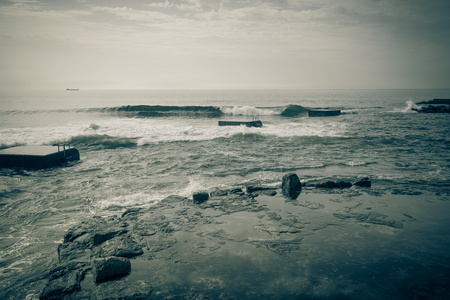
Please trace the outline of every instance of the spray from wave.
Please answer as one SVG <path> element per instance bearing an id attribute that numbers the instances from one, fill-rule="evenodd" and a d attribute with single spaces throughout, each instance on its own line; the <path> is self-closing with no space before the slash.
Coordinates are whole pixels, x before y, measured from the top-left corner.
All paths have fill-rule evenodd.
<path id="1" fill-rule="evenodd" d="M 404 113 L 414 113 L 418 111 L 421 107 L 415 104 L 413 101 L 410 100 L 406 102 L 407 106 L 406 108 L 401 111 Z"/>
<path id="2" fill-rule="evenodd" d="M 224 113 L 228 115 L 241 116 L 254 116 L 273 115 L 279 115 L 280 113 L 281 112 L 271 109 L 263 109 L 250 106 L 236 106 L 232 107 L 222 107 L 221 109 Z"/>

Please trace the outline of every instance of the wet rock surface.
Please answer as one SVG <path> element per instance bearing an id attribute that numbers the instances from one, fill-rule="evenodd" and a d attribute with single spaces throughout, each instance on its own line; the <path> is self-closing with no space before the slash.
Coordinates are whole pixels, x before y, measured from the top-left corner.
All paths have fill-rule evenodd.
<path id="1" fill-rule="evenodd" d="M 93 264 L 93 272 L 96 282 L 102 282 L 114 279 L 120 277 L 122 277 L 129 274 L 131 270 L 131 264 L 129 259 L 125 258 L 114 257 L 110 257 L 102 258 L 98 258 L 94 259 Z"/>
<path id="2" fill-rule="evenodd" d="M 296 199 L 299 195 L 301 193 L 302 187 L 300 180 L 297 174 L 291 173 L 283 176 L 282 181 L 282 191 L 285 196 L 290 199 Z"/>
<path id="3" fill-rule="evenodd" d="M 95 218 L 69 229 L 59 249 L 59 263 L 47 274 L 48 282 L 41 294 L 41 299 L 287 299 L 367 299 L 386 298 L 391 295 L 392 289 L 409 286 L 411 277 L 401 276 L 384 266 L 394 264 L 404 257 L 403 247 L 395 248 L 403 242 L 402 237 L 420 218 L 419 210 L 411 210 L 414 206 L 409 199 L 402 210 L 391 211 L 388 207 L 393 201 L 405 196 L 356 187 L 334 190 L 303 187 L 302 194 L 295 200 L 286 198 L 280 188 L 268 188 L 255 186 L 212 191 L 208 200 L 197 204 L 190 199 L 176 195 L 168 197 L 149 207 L 136 207 L 124 210 L 119 217 Z M 445 276 L 435 275 L 432 282 L 413 282 L 421 288 L 445 284 Z M 406 263 L 423 267 L 422 261 L 412 258 Z M 429 272 L 428 266 L 407 273 Z M 377 288 L 370 285 L 376 278 Z M 418 237 L 417 244 L 421 245 L 422 239 Z M 383 290 L 377 289 L 381 283 Z"/>

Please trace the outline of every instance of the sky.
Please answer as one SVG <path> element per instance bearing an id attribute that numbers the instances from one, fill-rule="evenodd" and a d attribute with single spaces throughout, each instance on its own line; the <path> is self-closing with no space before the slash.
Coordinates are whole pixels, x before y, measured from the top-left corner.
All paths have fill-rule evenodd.
<path id="1" fill-rule="evenodd" d="M 94 89 L 309 89 L 450 88 L 450 0 L 187 0 L 63 0 L 0 0 L 0 89 L 63 89 L 67 88 Z"/>

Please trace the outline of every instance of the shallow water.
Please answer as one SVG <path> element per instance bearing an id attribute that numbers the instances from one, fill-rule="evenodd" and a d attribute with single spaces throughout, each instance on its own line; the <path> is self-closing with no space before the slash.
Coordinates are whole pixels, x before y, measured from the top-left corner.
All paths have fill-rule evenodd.
<path id="1" fill-rule="evenodd" d="M 0 296 L 14 298 L 14 292 L 27 289 L 30 298 L 36 297 L 45 282 L 39 277 L 56 260 L 56 248 L 67 229 L 82 220 L 97 215 L 103 216 L 118 214 L 131 207 L 150 207 L 172 194 L 190 197 L 194 191 L 224 189 L 249 185 L 279 186 L 282 175 L 288 172 L 296 172 L 306 186 L 327 180 L 355 181 L 364 177 L 372 179 L 371 202 L 383 199 L 382 214 L 409 219 L 402 213 L 422 221 L 407 223 L 416 228 L 394 236 L 392 243 L 398 243 L 398 251 L 406 251 L 409 260 L 409 242 L 418 250 L 421 238 L 427 238 L 423 256 L 447 251 L 447 245 L 442 242 L 448 227 L 444 215 L 448 211 L 444 201 L 442 206 L 427 203 L 427 194 L 432 200 L 449 194 L 450 166 L 447 156 L 450 144 L 448 115 L 417 114 L 411 111 L 414 102 L 436 98 L 450 98 L 450 90 L 312 90 L 304 91 L 108 91 L 53 92 L 30 94 L 0 95 L 0 147 L 19 145 L 49 145 L 59 143 L 69 143 L 79 149 L 82 160 L 62 167 L 43 170 L 0 170 L 0 291 Z M 323 236 L 345 241 L 343 251 L 348 251 L 349 243 L 355 243 L 355 247 L 364 249 L 367 239 L 374 238 L 361 227 L 353 234 L 354 227 L 335 216 L 337 202 L 328 194 L 313 202 L 321 209 L 312 211 L 306 218 L 322 220 L 325 225 L 341 220 L 338 227 L 328 226 Z M 225 114 L 218 118 L 197 116 L 133 117 L 118 113 L 114 108 L 123 105 L 218 106 Z M 235 213 L 224 226 L 236 240 L 265 236 L 267 232 L 250 230 L 266 220 L 246 219 Z M 288 103 L 307 107 L 342 109 L 343 115 L 327 118 L 283 118 L 279 114 Z M 334 252 L 314 233 L 302 239 L 302 248 L 308 253 L 317 251 Z M 231 127 L 217 127 L 218 120 L 251 120 L 257 116 L 264 124 L 263 128 Z M 284 219 L 291 208 L 275 206 L 273 212 L 280 210 Z M 322 269 L 329 270 L 332 259 L 324 259 Z M 396 202 L 388 202 L 389 197 L 377 198 L 377 194 L 394 196 Z M 310 289 L 318 289 L 325 284 L 319 282 Z M 385 253 L 386 267 L 390 259 L 389 253 Z M 351 267 L 346 274 L 356 276 Z M 231 225 L 242 222 L 241 228 Z M 364 240 L 354 237 L 365 234 Z M 230 245 L 230 257 L 235 255 Z M 449 257 L 442 254 L 444 261 Z"/>

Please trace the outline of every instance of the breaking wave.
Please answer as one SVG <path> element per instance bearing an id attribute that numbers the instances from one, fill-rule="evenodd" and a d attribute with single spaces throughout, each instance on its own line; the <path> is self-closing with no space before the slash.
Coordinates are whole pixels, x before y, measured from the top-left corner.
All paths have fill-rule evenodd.
<path id="1" fill-rule="evenodd" d="M 198 117 L 214 118 L 228 115 L 237 116 L 272 116 L 281 115 L 281 113 L 286 107 L 264 107 L 242 106 L 224 106 L 220 107 L 212 106 L 172 106 L 150 105 L 128 105 L 128 106 L 104 108 L 100 109 L 90 109 L 91 111 L 112 112 L 117 113 L 121 115 L 133 117 L 168 117 L 175 116 Z"/>
<path id="2" fill-rule="evenodd" d="M 131 148 L 137 146 L 137 138 L 114 137 L 107 135 L 99 135 L 93 134 L 95 135 L 81 135 L 75 136 L 70 139 L 70 143 L 76 145 L 81 148 L 88 148 L 92 150 L 110 149 L 123 148 Z"/>

